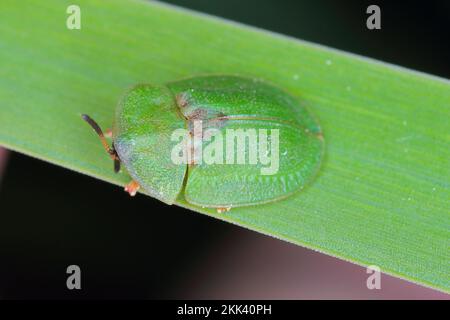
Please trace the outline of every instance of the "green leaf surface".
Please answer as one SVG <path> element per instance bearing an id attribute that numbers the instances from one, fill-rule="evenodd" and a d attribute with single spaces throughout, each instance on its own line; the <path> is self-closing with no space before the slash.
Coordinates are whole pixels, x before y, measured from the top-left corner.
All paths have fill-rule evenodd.
<path id="1" fill-rule="evenodd" d="M 377 265 L 385 272 L 445 291 L 450 292 L 450 82 L 445 80 L 255 29 L 157 3 L 129 0 L 76 0 L 81 9 L 81 30 L 66 29 L 66 9 L 73 1 L 23 1 L 3 0 L 0 4 L 0 145 L 120 185 L 129 181 L 127 174 L 114 175 L 111 161 L 92 132 L 80 118 L 81 113 L 88 113 L 104 127 L 111 126 L 116 102 L 127 88 L 139 82 L 163 83 L 184 77 L 208 73 L 227 73 L 267 79 L 301 99 L 317 117 L 323 129 L 326 145 L 325 158 L 318 176 L 309 187 L 286 200 L 266 205 L 234 209 L 225 215 L 194 207 L 180 200 L 180 205 L 257 231 L 363 265 Z"/>

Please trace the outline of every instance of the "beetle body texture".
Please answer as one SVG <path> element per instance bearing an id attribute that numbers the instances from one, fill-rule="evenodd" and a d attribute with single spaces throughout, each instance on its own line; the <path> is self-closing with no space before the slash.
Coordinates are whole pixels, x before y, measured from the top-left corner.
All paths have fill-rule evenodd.
<path id="1" fill-rule="evenodd" d="M 301 189 L 311 180 L 317 171 L 321 161 L 324 144 L 321 130 L 317 122 L 298 100 L 286 92 L 264 81 L 236 76 L 203 76 L 176 81 L 163 86 L 147 85 L 137 85 L 124 95 L 117 108 L 113 130 L 113 144 L 119 158 L 135 181 L 150 195 L 168 204 L 172 204 L 182 194 L 187 202 L 204 207 L 226 208 L 260 204 L 274 201 L 284 198 Z M 216 135 L 212 137 L 201 137 L 200 144 L 210 143 L 220 134 L 225 135 L 231 131 L 248 133 L 277 131 L 277 170 L 270 174 L 262 174 L 267 167 L 262 163 L 234 163 L 230 161 L 223 163 L 204 163 L 176 164 L 171 157 L 174 145 L 173 134 L 174 130 L 183 129 L 192 132 L 195 121 L 201 120 L 203 130 L 214 129 Z M 236 144 L 233 149 L 223 151 L 233 151 L 244 158 L 252 157 L 249 151 Z M 251 136 L 247 135 L 247 143 L 251 146 Z"/>

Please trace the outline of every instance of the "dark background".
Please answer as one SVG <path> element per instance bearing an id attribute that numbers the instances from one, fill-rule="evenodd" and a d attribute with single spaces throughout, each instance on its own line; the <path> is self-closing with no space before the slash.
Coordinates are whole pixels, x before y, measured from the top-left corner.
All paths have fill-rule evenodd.
<path id="1" fill-rule="evenodd" d="M 117 187 L 16 153 L 11 153 L 0 187 L 0 298 L 285 298 L 446 298 L 444 294 L 386 276 L 382 280 L 383 290 L 376 292 L 367 290 L 365 283 L 367 276 L 363 268 L 292 245 L 174 206 L 166 206 L 151 198 L 139 195 L 133 199 Z M 168 2 L 306 40 L 448 78 L 450 78 L 450 48 L 449 43 L 450 5 L 449 1 L 336 1 L 314 0 L 305 1 L 255 0 L 169 0 Z M 66 267 L 72 264 L 80 265 L 82 272 L 82 290 L 69 291 L 66 287 Z M 366 28 L 366 7 L 374 3 L 381 7 L 382 29 L 371 31 Z"/>

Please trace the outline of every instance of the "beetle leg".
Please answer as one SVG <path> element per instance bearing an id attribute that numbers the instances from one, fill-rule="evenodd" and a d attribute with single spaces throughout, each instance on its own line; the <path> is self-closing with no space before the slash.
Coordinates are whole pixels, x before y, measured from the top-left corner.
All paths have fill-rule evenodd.
<path id="1" fill-rule="evenodd" d="M 130 196 L 135 196 L 137 192 L 140 188 L 140 187 L 139 183 L 134 180 L 131 181 L 131 182 L 126 185 L 124 190 L 130 194 Z"/>
<path id="2" fill-rule="evenodd" d="M 215 209 L 218 211 L 216 212 L 220 214 L 228 212 L 231 210 L 231 206 L 229 207 L 221 207 Z"/>

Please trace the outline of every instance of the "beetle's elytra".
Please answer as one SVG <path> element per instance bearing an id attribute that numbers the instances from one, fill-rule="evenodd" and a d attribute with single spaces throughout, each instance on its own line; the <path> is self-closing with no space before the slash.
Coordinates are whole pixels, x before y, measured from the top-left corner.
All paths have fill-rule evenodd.
<path id="1" fill-rule="evenodd" d="M 264 81 L 236 76 L 216 75 L 190 78 L 161 85 L 137 85 L 127 92 L 118 104 L 112 131 L 112 148 L 108 144 L 99 126 L 86 115 L 82 116 L 98 133 L 104 146 L 114 161 L 116 172 L 123 164 L 133 180 L 125 189 L 133 196 L 140 187 L 150 195 L 168 204 L 173 204 L 181 193 L 187 202 L 203 207 L 226 208 L 260 204 L 282 199 L 303 188 L 315 176 L 321 161 L 324 145 L 321 129 L 317 122 L 298 100 L 286 92 Z M 174 161 L 174 131 L 185 129 L 197 143 L 181 144 L 181 151 L 191 155 L 190 162 L 180 164 Z M 277 163 L 267 175 L 267 156 L 276 153 Z M 209 154 L 214 161 L 197 162 L 198 149 Z M 227 137 L 231 133 L 244 134 L 242 145 Z M 244 162 L 233 162 L 229 152 L 235 152 Z M 270 146 L 264 150 L 262 143 L 266 137 Z M 197 121 L 201 123 L 199 136 L 195 129 Z M 218 154 L 222 151 L 227 154 L 221 158 Z M 251 158 L 258 161 L 244 161 Z M 259 150 L 252 153 L 253 147 Z M 267 134 L 278 133 L 272 136 Z"/>

